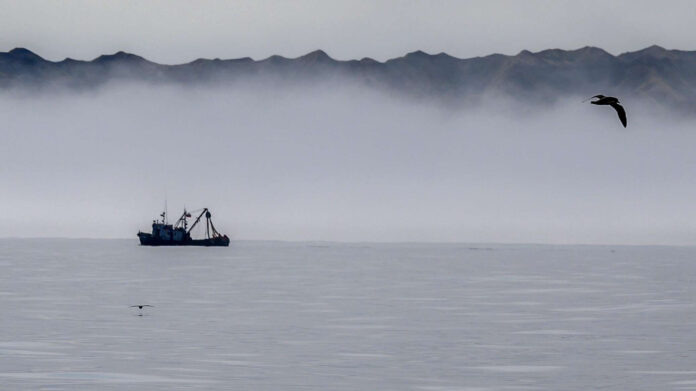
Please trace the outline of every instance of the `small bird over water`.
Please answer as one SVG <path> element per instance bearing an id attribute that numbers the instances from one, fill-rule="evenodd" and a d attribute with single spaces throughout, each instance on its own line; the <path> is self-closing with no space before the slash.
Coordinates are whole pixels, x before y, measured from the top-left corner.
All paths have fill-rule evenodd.
<path id="1" fill-rule="evenodd" d="M 134 307 L 140 308 L 138 309 L 142 310 L 144 306 L 145 307 L 155 307 L 151 305 L 133 305 L 129 307 L 135 308 Z"/>
<path id="2" fill-rule="evenodd" d="M 144 304 L 145 305 L 140 304 L 142 305 L 133 305 L 129 307 L 133 308 L 137 307 L 138 308 L 140 312 L 139 312 L 138 316 L 142 316 L 142 309 L 145 307 L 153 307 L 155 306 Z"/>
<path id="3" fill-rule="evenodd" d="M 597 100 L 589 102 L 596 105 L 609 105 L 615 109 L 623 126 L 626 127 L 627 125 L 627 120 L 626 113 L 623 107 L 619 103 L 618 98 L 601 95 L 596 95 L 589 99 L 593 99 L 597 98 Z"/>

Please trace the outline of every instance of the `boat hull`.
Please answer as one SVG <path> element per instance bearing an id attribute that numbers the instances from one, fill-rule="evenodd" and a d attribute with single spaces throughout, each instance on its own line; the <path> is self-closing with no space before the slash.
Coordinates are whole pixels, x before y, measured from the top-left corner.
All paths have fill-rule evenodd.
<path id="1" fill-rule="evenodd" d="M 228 247 L 230 241 L 226 236 L 222 237 L 217 237 L 206 239 L 189 239 L 179 241 L 175 240 L 166 240 L 154 237 L 150 234 L 141 232 L 138 235 L 141 245 L 148 246 L 203 246 L 207 247 L 216 246 Z"/>

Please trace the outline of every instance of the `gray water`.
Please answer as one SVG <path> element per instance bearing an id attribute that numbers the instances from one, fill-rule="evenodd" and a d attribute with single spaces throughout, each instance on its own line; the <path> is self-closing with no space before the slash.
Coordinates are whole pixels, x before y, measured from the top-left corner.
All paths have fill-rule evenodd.
<path id="1" fill-rule="evenodd" d="M 696 320 L 695 297 L 696 248 L 656 247 L 370 244 L 236 242 L 229 248 L 144 248 L 132 240 L 0 240 L 0 389 L 5 390 L 417 390 L 696 390 Z M 140 312 L 133 304 L 155 305 Z"/>

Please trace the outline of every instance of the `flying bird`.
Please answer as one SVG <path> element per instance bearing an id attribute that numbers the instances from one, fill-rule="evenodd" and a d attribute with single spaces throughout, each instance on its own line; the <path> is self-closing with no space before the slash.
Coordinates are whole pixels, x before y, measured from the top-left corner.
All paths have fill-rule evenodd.
<path id="1" fill-rule="evenodd" d="M 143 307 L 154 307 L 154 306 L 144 304 L 146 305 L 133 305 L 129 307 L 133 308 L 137 307 L 138 308 L 140 312 L 139 312 L 138 316 L 143 316 L 143 315 L 142 311 Z"/>
<path id="2" fill-rule="evenodd" d="M 589 99 L 597 98 L 597 100 L 589 102 L 596 105 L 609 105 L 616 110 L 616 111 L 623 126 L 626 127 L 627 125 L 627 119 L 625 109 L 619 103 L 618 98 L 601 95 L 596 95 Z"/>
<path id="3" fill-rule="evenodd" d="M 151 305 L 133 305 L 129 307 L 135 308 L 134 307 L 140 308 L 138 309 L 142 310 L 144 306 L 145 307 L 155 307 Z"/>

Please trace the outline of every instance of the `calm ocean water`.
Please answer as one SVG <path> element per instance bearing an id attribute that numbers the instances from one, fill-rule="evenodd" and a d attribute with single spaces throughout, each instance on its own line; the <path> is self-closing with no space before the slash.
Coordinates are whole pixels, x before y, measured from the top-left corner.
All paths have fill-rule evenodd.
<path id="1" fill-rule="evenodd" d="M 2 390 L 410 390 L 696 390 L 696 248 L 578 246 L 366 244 L 234 242 L 230 248 L 144 248 L 134 240 L 43 240 L 0 240 L 0 385 Z M 140 312 L 129 305 L 154 304 Z"/>

